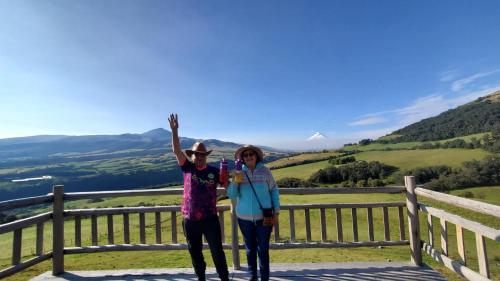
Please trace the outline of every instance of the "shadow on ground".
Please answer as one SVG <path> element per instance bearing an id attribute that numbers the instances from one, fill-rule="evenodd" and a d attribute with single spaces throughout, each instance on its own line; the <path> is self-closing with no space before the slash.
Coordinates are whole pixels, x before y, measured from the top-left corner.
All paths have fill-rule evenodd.
<path id="1" fill-rule="evenodd" d="M 445 278 L 428 266 L 417 267 L 406 263 L 301 263 L 299 264 L 275 264 L 271 265 L 271 280 L 278 281 L 319 281 L 338 280 L 342 281 L 367 280 L 373 281 L 378 280 L 386 280 L 425 281 L 432 280 L 445 281 Z M 140 269 L 134 270 L 94 271 L 77 271 L 67 272 L 60 276 L 56 277 L 52 276 L 47 272 L 30 280 L 35 281 L 113 281 L 117 280 L 136 281 L 162 281 L 166 280 L 185 281 L 198 280 L 191 269 Z M 249 280 L 249 274 L 243 270 L 239 271 L 231 271 L 231 280 L 238 281 Z M 220 280 L 213 269 L 207 269 L 207 280 Z"/>

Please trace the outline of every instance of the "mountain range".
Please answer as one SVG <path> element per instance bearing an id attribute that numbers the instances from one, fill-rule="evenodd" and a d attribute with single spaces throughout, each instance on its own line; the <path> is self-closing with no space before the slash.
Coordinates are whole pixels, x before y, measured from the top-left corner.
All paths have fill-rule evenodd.
<path id="1" fill-rule="evenodd" d="M 182 176 L 172 152 L 171 143 L 171 132 L 159 127 L 141 134 L 101 135 L 78 136 L 48 135 L 4 139 L 0 139 L 0 200 L 37 195 L 49 192 L 52 184 L 64 184 L 69 191 L 133 188 L 145 188 L 168 184 L 177 184 L 181 182 Z M 216 165 L 221 157 L 231 158 L 234 152 L 241 144 L 213 139 L 203 140 L 207 148 L 215 151 L 209 156 L 209 162 Z M 273 160 L 287 153 L 268 147 L 263 147 L 266 154 L 266 159 Z M 185 137 L 181 137 L 180 141 L 183 148 L 190 148 L 198 139 Z M 41 179 L 49 179 L 40 181 L 23 181 L 23 179 Z"/>

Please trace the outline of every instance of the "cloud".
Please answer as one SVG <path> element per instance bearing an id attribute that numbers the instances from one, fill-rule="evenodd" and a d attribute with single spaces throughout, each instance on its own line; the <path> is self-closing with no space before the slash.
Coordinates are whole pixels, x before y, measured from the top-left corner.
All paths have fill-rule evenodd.
<path id="1" fill-rule="evenodd" d="M 480 72 L 470 76 L 454 81 L 451 85 L 451 87 L 452 91 L 457 92 L 462 90 L 466 85 L 471 83 L 478 79 L 494 74 L 500 71 L 500 69 L 490 71 L 486 72 Z"/>
<path id="2" fill-rule="evenodd" d="M 370 124 L 375 124 L 375 121 L 384 119 L 384 122 L 389 122 L 395 125 L 389 127 L 378 129 L 358 131 L 349 135 L 354 139 L 375 138 L 385 135 L 408 125 L 439 114 L 445 111 L 459 106 L 475 100 L 480 97 L 487 95 L 500 90 L 500 83 L 492 86 L 485 86 L 481 89 L 471 91 L 459 96 L 454 96 L 448 97 L 442 94 L 438 94 L 421 97 L 413 101 L 408 105 L 403 107 L 391 110 L 365 115 L 366 118 L 347 124 L 353 126 Z"/>
<path id="3" fill-rule="evenodd" d="M 433 95 L 419 98 L 412 103 L 408 106 L 398 109 L 392 111 L 397 115 L 400 125 L 404 126 L 438 114 L 450 108 L 449 102 L 445 100 L 442 95 Z"/>
<path id="4" fill-rule="evenodd" d="M 357 140 L 369 138 L 374 139 L 388 134 L 398 129 L 400 129 L 400 127 L 396 126 L 391 126 L 393 127 L 388 127 L 379 129 L 369 130 L 358 131 L 351 134 L 350 134 L 353 139 L 357 141 Z"/>
<path id="5" fill-rule="evenodd" d="M 448 82 L 453 80 L 457 77 L 458 73 L 458 69 L 453 69 L 451 70 L 444 71 L 440 73 L 439 74 L 439 80 L 442 82 Z"/>
<path id="6" fill-rule="evenodd" d="M 353 126 L 357 126 L 370 125 L 383 123 L 388 121 L 387 119 L 380 116 L 372 116 L 374 115 L 349 123 L 348 125 Z"/>

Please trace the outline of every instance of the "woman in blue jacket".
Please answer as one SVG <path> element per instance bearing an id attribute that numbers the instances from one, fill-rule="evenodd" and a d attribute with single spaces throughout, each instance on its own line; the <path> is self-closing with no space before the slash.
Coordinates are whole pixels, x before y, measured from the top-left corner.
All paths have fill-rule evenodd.
<path id="1" fill-rule="evenodd" d="M 259 259 L 259 263 L 261 280 L 265 281 L 269 280 L 269 241 L 273 226 L 267 226 L 263 225 L 263 213 L 262 209 L 270 208 L 274 208 L 274 214 L 273 221 L 277 222 L 279 215 L 280 202 L 279 201 L 279 192 L 275 181 L 270 170 L 262 163 L 263 157 L 263 153 L 261 149 L 251 145 L 240 147 L 235 153 L 235 159 L 241 159 L 244 164 L 242 168 L 244 174 L 242 183 L 231 183 L 227 191 L 228 197 L 236 200 L 236 212 L 240 229 L 244 237 L 248 267 L 252 276 L 251 280 L 257 280 L 257 255 Z"/>

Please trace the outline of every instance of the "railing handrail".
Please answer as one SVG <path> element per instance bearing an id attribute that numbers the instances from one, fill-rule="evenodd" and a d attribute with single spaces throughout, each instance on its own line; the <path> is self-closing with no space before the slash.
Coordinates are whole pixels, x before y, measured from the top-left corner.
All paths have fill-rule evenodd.
<path id="1" fill-rule="evenodd" d="M 475 200 L 473 200 L 439 192 L 434 191 L 422 188 L 416 188 L 415 193 L 420 196 L 435 200 L 441 202 L 453 205 L 459 207 L 477 212 L 488 215 L 494 216 L 500 218 L 500 206 L 487 203 Z"/>
<path id="2" fill-rule="evenodd" d="M 52 217 L 52 212 L 47 212 L 45 213 L 44 213 L 25 218 L 13 221 L 8 223 L 2 224 L 0 226 L 0 234 L 2 234 L 16 230 L 16 229 L 25 228 L 35 224 L 47 221 L 51 219 Z"/>
<path id="3" fill-rule="evenodd" d="M 361 188 L 333 187 L 316 187 L 294 188 L 279 188 L 280 194 L 305 194 L 309 195 L 318 194 L 343 194 L 384 193 L 394 194 L 395 193 L 401 193 L 405 191 L 405 187 L 395 186 L 390 187 L 365 187 Z M 162 189 L 129 190 L 111 191 L 81 192 L 73 192 L 65 193 L 64 198 L 66 200 L 91 199 L 120 197 L 141 196 L 164 195 L 179 195 L 183 194 L 184 188 L 164 188 Z M 216 192 L 220 195 L 225 194 L 225 188 L 218 188 Z"/>
<path id="4" fill-rule="evenodd" d="M 48 203 L 52 202 L 53 198 L 52 192 L 48 194 L 39 196 L 38 196 L 22 198 L 10 200 L 2 201 L 0 201 L 0 211 L 7 210 L 15 208 L 25 207 L 44 203 Z"/>
<path id="5" fill-rule="evenodd" d="M 405 193 L 406 201 L 351 203 L 319 203 L 282 205 L 281 209 L 290 212 L 290 241 L 284 244 L 279 238 L 279 222 L 275 227 L 275 243 L 271 243 L 270 248 L 277 249 L 305 248 L 359 247 L 410 245 L 412 253 L 412 261 L 420 266 L 422 248 L 433 257 L 452 270 L 465 276 L 470 279 L 490 278 L 484 237 L 500 243 L 500 231 L 483 225 L 479 223 L 418 202 L 417 195 L 496 217 L 500 217 L 500 206 L 494 205 L 423 189 L 416 186 L 414 176 L 405 176 L 405 186 L 352 188 L 344 187 L 280 188 L 280 194 L 358 194 L 381 193 L 392 194 Z M 64 186 L 54 186 L 53 192 L 46 195 L 17 199 L 0 202 L 0 210 L 22 207 L 45 203 L 52 203 L 52 211 L 0 225 L 0 234 L 14 231 L 12 267 L 0 271 L 0 277 L 8 275 L 48 259 L 52 258 L 53 274 L 57 275 L 64 271 L 64 254 L 87 253 L 104 251 L 186 249 L 188 244 L 177 244 L 177 232 L 172 231 L 172 244 L 161 244 L 160 212 L 171 212 L 171 230 L 176 230 L 176 213 L 181 211 L 181 206 L 144 206 L 109 208 L 75 209 L 64 209 L 64 202 L 70 200 L 138 196 L 177 195 L 183 194 L 183 188 L 178 188 L 64 193 Z M 462 227 L 475 233 L 480 273 L 471 270 L 447 257 L 448 253 L 447 222 L 456 224 L 457 243 L 461 243 L 461 257 L 465 262 Z M 223 242 L 225 249 L 233 249 L 233 265 L 239 267 L 239 250 L 245 246 L 239 243 L 237 223 L 233 200 L 232 205 L 218 205 L 218 210 L 222 233 L 224 233 L 224 212 L 231 210 L 231 244 Z M 428 244 L 421 238 L 419 218 L 419 210 L 428 214 L 428 227 L 432 228 L 432 216 L 440 218 L 442 246 L 443 250 L 442 254 L 435 250 L 433 237 Z M 37 253 L 35 258 L 21 262 L 22 229 L 36 224 L 37 240 Z M 75 247 L 64 247 L 64 217 L 75 217 L 75 233 L 80 233 L 75 239 Z M 383 208 L 384 241 L 375 241 L 373 237 L 373 208 Z M 306 242 L 297 243 L 295 237 L 294 210 L 303 210 L 306 227 Z M 145 231 L 145 213 L 155 212 L 157 244 L 146 244 Z M 366 208 L 368 225 L 369 241 L 358 241 L 357 209 Z M 390 239 L 388 207 L 398 207 L 400 239 L 395 241 Z M 108 215 L 108 245 L 97 245 L 97 216 Z M 310 209 L 320 209 L 321 243 L 311 240 Z M 337 226 L 337 242 L 331 242 L 326 236 L 326 209 L 334 209 Z M 129 213 L 139 213 L 140 244 L 130 244 L 129 235 Z M 117 214 L 122 214 L 124 226 L 127 232 L 124 236 L 125 244 L 115 244 L 113 234 L 113 217 Z M 342 237 L 342 209 L 351 209 L 352 221 L 353 241 L 344 241 Z M 92 227 L 92 246 L 81 246 L 81 219 L 86 216 L 90 216 Z M 53 252 L 43 253 L 43 228 L 44 222 L 52 219 Z M 405 239 L 403 207 L 408 210 L 408 220 L 409 240 Z M 225 194 L 225 189 L 218 187 L 217 194 Z"/>
<path id="6" fill-rule="evenodd" d="M 64 212 L 65 217 L 75 216 L 104 215 L 112 215 L 130 213 L 144 213 L 181 211 L 181 205 L 171 205 L 167 206 L 163 205 L 158 205 L 156 206 L 144 206 L 122 207 L 96 208 L 70 209 L 66 209 Z M 395 207 L 402 207 L 406 206 L 406 203 L 402 201 L 397 201 L 393 202 L 378 202 L 356 203 L 323 203 L 301 204 L 285 204 L 280 206 L 280 210 L 288 210 L 292 209 L 296 210 L 307 209 L 327 209 L 342 208 L 346 209 L 351 208 L 355 208 L 359 209 L 364 208 Z M 229 211 L 232 207 L 229 205 L 217 205 L 217 211 Z"/>
<path id="7" fill-rule="evenodd" d="M 483 236 L 492 239 L 493 241 L 500 242 L 500 230 L 495 229 L 484 225 L 480 223 L 467 219 L 457 215 L 452 214 L 443 210 L 436 208 L 420 203 L 419 204 L 419 209 L 424 212 L 445 220 L 456 225 L 458 225 L 475 233 L 481 234 Z"/>
<path id="8" fill-rule="evenodd" d="M 298 194 L 302 195 L 325 194 L 375 194 L 380 193 L 395 194 L 405 192 L 405 186 L 388 186 L 386 187 L 312 187 L 290 188 L 279 188 L 280 194 Z M 159 189 L 138 189 L 128 190 L 106 191 L 80 192 L 70 192 L 64 193 L 64 201 L 74 200 L 106 198 L 143 196 L 166 195 L 179 195 L 183 194 L 183 188 L 163 188 Z M 4 201 L 0 201 L 0 211 L 46 203 L 51 203 L 53 200 L 53 193 L 49 193 L 45 195 L 8 200 Z M 220 195 L 225 194 L 225 188 L 218 188 L 216 192 Z"/>

